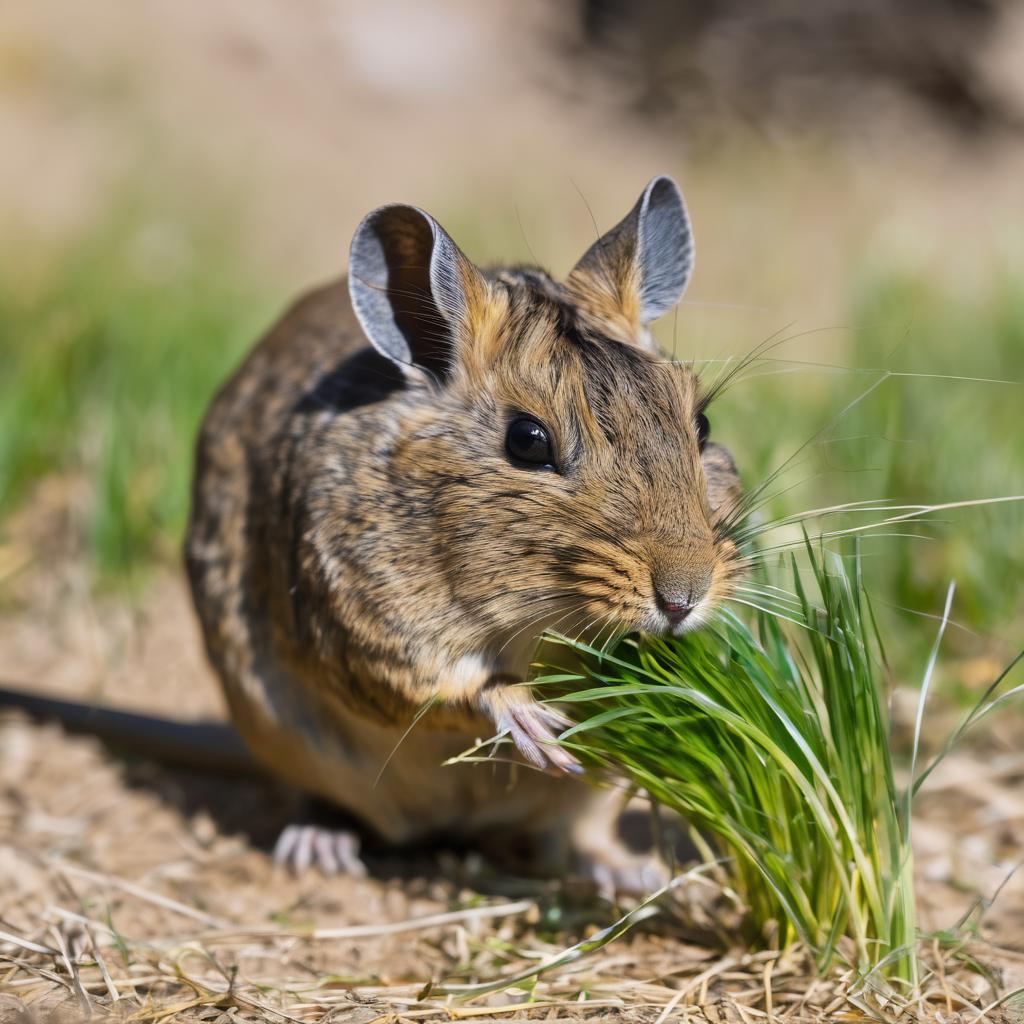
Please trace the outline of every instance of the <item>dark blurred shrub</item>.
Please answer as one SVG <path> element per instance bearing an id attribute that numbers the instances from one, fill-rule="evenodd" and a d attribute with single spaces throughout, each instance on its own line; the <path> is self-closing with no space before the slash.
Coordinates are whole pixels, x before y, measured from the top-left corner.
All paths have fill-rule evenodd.
<path id="1" fill-rule="evenodd" d="M 999 28 L 1002 13 L 1014 0 L 581 0 L 579 18 L 584 47 L 618 83 L 637 108 L 649 112 L 679 112 L 693 120 L 705 115 L 794 126 L 833 121 L 837 114 L 871 120 L 895 93 L 911 98 L 948 122 L 969 129 L 1022 125 L 1021 117 L 989 80 L 985 63 L 986 48 Z"/>

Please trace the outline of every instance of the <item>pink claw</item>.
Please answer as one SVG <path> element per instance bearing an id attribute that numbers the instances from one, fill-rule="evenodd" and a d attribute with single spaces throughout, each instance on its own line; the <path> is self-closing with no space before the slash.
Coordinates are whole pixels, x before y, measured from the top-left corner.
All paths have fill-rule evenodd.
<path id="1" fill-rule="evenodd" d="M 520 687 L 504 686 L 491 688 L 483 694 L 485 708 L 494 720 L 499 730 L 508 731 L 520 752 L 528 761 L 540 770 L 562 772 L 570 774 L 581 774 L 583 770 L 577 759 L 568 751 L 558 745 L 556 734 L 573 724 L 568 718 L 535 700 Z"/>

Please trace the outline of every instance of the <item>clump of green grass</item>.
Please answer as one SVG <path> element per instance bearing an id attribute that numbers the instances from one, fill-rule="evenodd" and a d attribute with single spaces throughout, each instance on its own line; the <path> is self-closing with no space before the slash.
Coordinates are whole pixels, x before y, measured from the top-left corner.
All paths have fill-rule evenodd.
<path id="1" fill-rule="evenodd" d="M 89 546 L 101 579 L 123 579 L 158 558 L 175 557 L 187 514 L 194 437 L 211 396 L 248 347 L 269 312 L 267 299 L 244 268 L 229 230 L 197 218 L 160 216 L 126 202 L 125 207 L 53 260 L 38 280 L 26 281 L 11 252 L 0 259 L 0 510 L 0 520 L 24 498 L 33 481 L 47 474 L 82 474 L 90 481 Z"/>
<path id="2" fill-rule="evenodd" d="M 912 798 L 935 766 L 989 711 L 1024 693 L 1024 685 L 1004 686 L 1012 670 L 1024 661 L 1023 651 L 963 716 L 939 754 L 926 767 L 917 764 L 923 710 L 954 595 L 952 585 L 924 675 L 907 787 L 897 788 L 890 754 L 885 655 L 869 598 L 864 590 L 859 547 L 850 563 L 820 544 L 817 553 L 805 536 L 806 565 L 789 562 L 793 594 L 772 587 L 776 611 L 758 610 L 753 629 L 727 608 L 705 629 L 679 638 L 627 635 L 602 646 L 548 633 L 532 684 L 539 698 L 556 702 L 577 720 L 555 741 L 576 753 L 595 781 L 624 782 L 696 826 L 698 842 L 707 849 L 707 837 L 720 849 L 670 882 L 607 929 L 569 949 L 553 961 L 491 983 L 435 987 L 431 992 L 463 1000 L 529 981 L 604 946 L 638 922 L 656 914 L 669 891 L 705 872 L 724 869 L 726 887 L 745 903 L 744 937 L 751 947 L 785 948 L 802 941 L 822 975 L 852 966 L 845 999 L 875 1018 L 921 1004 L 924 973 L 919 963 L 910 823 Z M 502 733 L 452 760 L 486 762 L 509 737 Z"/>
<path id="3" fill-rule="evenodd" d="M 788 617 L 799 625 L 799 635 L 786 631 L 779 617 L 760 612 L 753 631 L 726 609 L 709 628 L 681 638 L 627 637 L 608 649 L 562 638 L 556 641 L 582 662 L 578 672 L 548 668 L 534 682 L 540 693 L 563 704 L 577 723 L 558 740 L 590 767 L 624 778 L 716 840 L 735 889 L 747 906 L 746 939 L 755 946 L 774 936 L 782 946 L 802 939 L 823 969 L 836 957 L 843 935 L 853 941 L 853 965 L 866 974 L 883 964 L 888 978 L 916 985 L 916 928 L 907 798 L 896 789 L 888 743 L 889 727 L 877 636 L 856 563 L 851 576 L 837 555 L 807 549 L 821 602 L 812 602 L 793 563 L 795 599 Z"/>

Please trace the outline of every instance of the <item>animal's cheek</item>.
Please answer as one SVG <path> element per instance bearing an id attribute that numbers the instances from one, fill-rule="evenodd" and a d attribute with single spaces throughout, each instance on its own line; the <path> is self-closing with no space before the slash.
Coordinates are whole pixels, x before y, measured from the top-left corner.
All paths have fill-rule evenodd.
<path id="1" fill-rule="evenodd" d="M 724 506 L 738 500 L 742 493 L 742 489 L 734 460 L 728 450 L 719 443 L 709 442 L 702 453 L 701 462 L 706 476 L 709 506 L 713 512 Z"/>
<path id="2" fill-rule="evenodd" d="M 439 486 L 459 488 L 477 480 L 483 474 L 486 461 L 460 439 L 454 439 L 444 434 L 433 436 L 417 435 L 401 439 L 392 449 L 388 470 L 393 480 L 433 490 Z"/>

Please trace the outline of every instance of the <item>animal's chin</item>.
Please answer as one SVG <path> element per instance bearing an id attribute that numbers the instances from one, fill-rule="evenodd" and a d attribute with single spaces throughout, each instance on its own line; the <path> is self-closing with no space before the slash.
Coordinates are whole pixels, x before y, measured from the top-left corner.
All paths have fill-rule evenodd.
<path id="1" fill-rule="evenodd" d="M 661 637 L 679 637 L 703 628 L 713 617 L 716 606 L 705 599 L 682 621 L 673 625 L 659 609 L 614 608 L 591 606 L 575 620 L 553 616 L 557 621 L 555 632 L 582 642 L 592 643 L 606 641 L 614 636 L 638 633 Z M 511 655 L 513 647 L 519 647 L 518 656 L 529 662 L 543 634 L 543 630 L 527 638 L 524 634 L 518 634 L 518 642 L 504 648 L 506 659 Z"/>
<path id="2" fill-rule="evenodd" d="M 715 607 L 706 602 L 702 602 L 680 622 L 673 624 L 659 611 L 652 611 L 640 617 L 634 617 L 630 623 L 623 622 L 622 626 L 623 632 L 636 632 L 659 637 L 679 637 L 705 627 L 714 615 Z"/>

